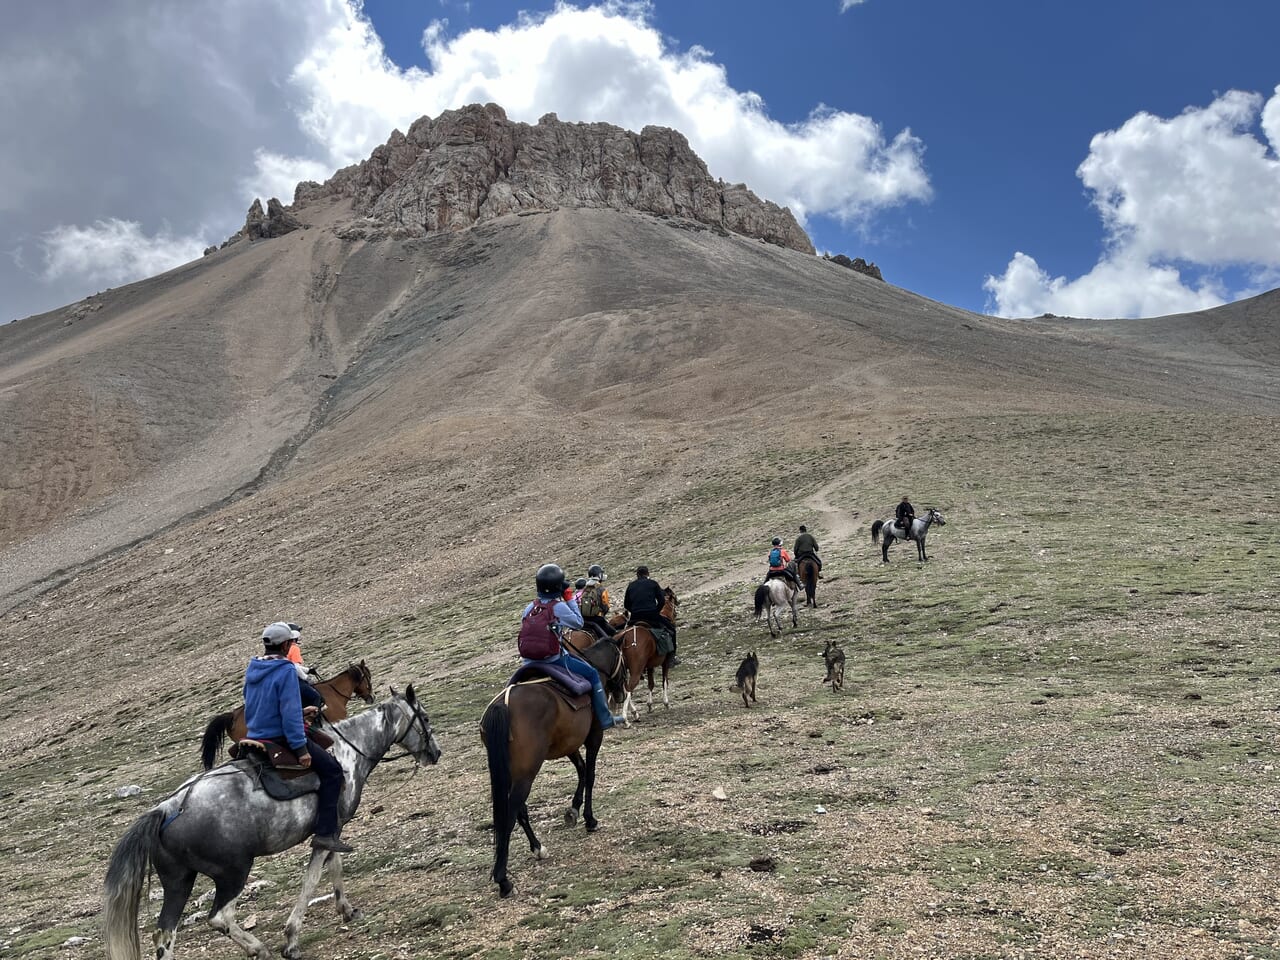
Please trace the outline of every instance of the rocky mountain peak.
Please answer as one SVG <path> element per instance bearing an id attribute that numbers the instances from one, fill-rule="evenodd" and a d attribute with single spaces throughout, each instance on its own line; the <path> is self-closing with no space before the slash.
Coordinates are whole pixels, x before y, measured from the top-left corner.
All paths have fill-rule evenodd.
<path id="1" fill-rule="evenodd" d="M 759 198 L 744 185 L 715 180 L 679 131 L 648 125 L 638 134 L 607 123 L 568 123 L 549 112 L 534 125 L 509 120 L 501 107 L 493 103 L 465 107 L 415 121 L 406 134 L 397 130 L 364 161 L 341 170 L 323 184 L 308 181 L 296 187 L 295 207 L 329 196 L 350 197 L 361 220 L 346 231 L 368 235 L 391 232 L 410 236 L 455 229 L 508 214 L 565 207 L 613 208 L 683 218 L 808 253 L 815 252 L 810 240 L 788 209 Z"/>

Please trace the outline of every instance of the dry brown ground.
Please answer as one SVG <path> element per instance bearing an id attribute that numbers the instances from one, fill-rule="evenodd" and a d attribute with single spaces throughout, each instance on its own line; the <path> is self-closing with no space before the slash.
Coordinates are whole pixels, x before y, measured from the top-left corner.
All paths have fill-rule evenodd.
<path id="1" fill-rule="evenodd" d="M 421 682 L 447 757 L 415 780 L 380 770 L 353 833 L 352 888 L 371 918 L 340 932 L 318 906 L 307 951 L 313 956 L 570 954 L 864 956 L 1266 956 L 1274 944 L 1274 573 L 1274 430 L 1280 402 L 1274 296 L 1196 316 L 1113 326 L 1080 321 L 1019 323 L 965 314 L 807 256 L 650 218 L 599 211 L 546 213 L 418 242 L 341 243 L 325 229 L 343 211 L 322 207 L 311 230 L 226 251 L 153 280 L 109 293 L 68 327 L 61 312 L 0 329 L 0 542 L 1 650 L 13 708 L 0 734 L 6 818 L 0 853 L 0 939 L 14 956 L 50 953 L 71 934 L 93 935 L 101 870 L 122 827 L 194 768 L 192 741 L 207 715 L 230 704 L 261 623 L 288 616 L 306 624 L 308 655 L 329 667 L 367 656 L 379 682 Z M 576 568 L 599 559 L 618 575 L 642 559 L 689 597 L 689 653 L 675 708 L 611 739 L 598 807 L 606 829 L 589 838 L 549 828 L 550 862 L 514 861 L 521 897 L 498 905 L 487 881 L 483 768 L 474 717 L 509 661 L 509 621 L 532 569 L 553 556 Z M 835 561 L 831 606 L 808 618 L 795 644 L 762 646 L 762 708 L 747 715 L 723 686 L 759 630 L 742 612 L 762 542 L 809 519 Z M 904 487 L 948 511 L 927 574 L 898 549 L 884 571 L 866 532 Z M 814 657 L 828 635 L 863 644 L 845 700 L 823 694 Z M 262 863 L 261 932 L 279 929 L 298 862 L 287 856 Z M 559 767 L 539 779 L 539 823 L 551 823 L 570 781 Z M 180 948 L 231 957 L 229 947 L 196 926 Z M 908 595 L 948 623 L 893 619 Z M 1095 543 L 1097 522 L 1121 525 L 1115 550 Z M 1147 691 L 1131 654 L 1168 680 Z M 758 875 L 745 862 L 769 852 L 781 869 Z M 122 783 L 144 785 L 140 800 L 113 798 Z M 1228 524 L 1224 540 L 1205 539 L 1209 523 Z M 590 861 L 577 887 L 566 865 Z M 1179 545 L 1152 557 L 1147 539 Z M 1031 533 L 1021 513 L 1044 514 Z"/>

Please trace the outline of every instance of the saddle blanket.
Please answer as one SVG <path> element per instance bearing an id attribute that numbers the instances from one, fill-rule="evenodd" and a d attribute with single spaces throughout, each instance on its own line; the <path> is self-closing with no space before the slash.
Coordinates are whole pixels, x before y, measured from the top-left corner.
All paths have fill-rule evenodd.
<path id="1" fill-rule="evenodd" d="M 592 684 L 587 680 L 573 673 L 559 663 L 531 663 L 520 667 L 512 676 L 508 682 L 508 686 L 545 675 L 563 686 L 572 694 L 576 696 L 588 693 L 592 690 Z"/>
<path id="2" fill-rule="evenodd" d="M 309 794 L 318 792 L 320 784 L 319 775 L 311 771 L 284 779 L 279 771 L 272 768 L 268 760 L 257 750 L 241 751 L 247 755 L 235 763 L 249 776 L 273 799 L 283 801 L 292 800 Z"/>

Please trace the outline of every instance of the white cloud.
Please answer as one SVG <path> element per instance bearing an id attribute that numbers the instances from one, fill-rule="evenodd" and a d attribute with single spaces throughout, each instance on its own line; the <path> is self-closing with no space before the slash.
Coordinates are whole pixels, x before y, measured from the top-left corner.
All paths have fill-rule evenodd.
<path id="1" fill-rule="evenodd" d="M 310 180 L 323 181 L 329 178 L 334 171 L 330 165 L 319 161 L 301 157 L 286 156 L 263 149 L 257 149 L 254 155 L 255 160 L 254 173 L 243 181 L 243 188 L 246 196 L 264 199 L 276 198 L 287 204 L 292 203 L 294 189 L 299 182 Z"/>
<path id="2" fill-rule="evenodd" d="M 1151 316 L 1206 308 L 1254 291 L 1229 291 L 1213 278 L 1211 270 L 1240 266 L 1254 270 L 1256 280 L 1273 275 L 1280 263 L 1280 95 L 1280 86 L 1265 106 L 1260 95 L 1232 90 L 1202 109 L 1191 108 L 1168 120 L 1140 112 L 1118 129 L 1094 136 L 1089 154 L 1077 171 L 1101 216 L 1108 250 L 1089 273 L 1077 279 L 1050 278 L 1031 256 L 1018 252 L 1000 276 L 987 276 L 984 286 L 993 299 L 994 312 L 1006 316 L 1025 316 L 1047 312 L 1071 316 L 1108 317 Z M 1177 264 L 1211 272 L 1195 285 L 1184 280 Z M 1271 148 L 1252 133 L 1256 123 Z"/>
<path id="3" fill-rule="evenodd" d="M 861 4 L 865 2 L 865 0 L 841 0 L 840 7 L 840 12 L 842 14 L 853 7 Z"/>
<path id="4" fill-rule="evenodd" d="M 920 140 L 904 129 L 889 140 L 871 118 L 818 105 L 802 122 L 787 125 L 770 117 L 762 99 L 753 92 L 735 90 L 710 52 L 696 46 L 684 52 L 670 49 L 647 18 L 648 5 L 614 3 L 584 8 L 562 5 L 547 15 L 524 15 L 514 24 L 494 30 L 472 30 L 450 38 L 443 20 L 427 26 L 422 38 L 430 69 L 400 69 L 388 61 L 373 27 L 348 7 L 334 9 L 334 20 L 290 77 L 303 102 L 299 123 L 334 168 L 362 159 L 396 127 L 403 129 L 420 116 L 475 102 L 499 102 L 512 119 L 534 122 L 544 113 L 555 112 L 564 120 L 606 121 L 637 130 L 649 123 L 681 130 L 717 177 L 746 182 L 761 195 L 792 208 L 797 214 L 827 213 L 847 221 L 867 218 L 880 209 L 932 195 Z"/>
<path id="5" fill-rule="evenodd" d="M 0 128 L 24 132 L 0 142 L 0 247 L 1 321 L 79 298 L 96 286 L 176 263 L 202 239 L 221 240 L 238 228 L 253 197 L 289 199 L 298 179 L 325 179 L 337 168 L 363 159 L 397 127 L 403 130 L 419 117 L 478 101 L 500 102 L 513 119 L 535 122 L 546 111 L 568 120 L 603 120 L 634 129 L 657 123 L 682 130 L 716 176 L 741 182 L 801 215 L 823 213 L 862 225 L 880 209 L 931 196 L 922 143 L 907 130 L 886 133 L 871 118 L 820 106 L 794 124 L 777 121 L 757 94 L 734 89 L 712 53 L 699 47 L 677 50 L 653 27 L 649 3 L 617 0 L 586 8 L 564 4 L 493 30 L 472 30 L 450 38 L 446 21 L 422 25 L 428 69 L 402 69 L 392 63 L 356 0 L 199 0 L 178 4 L 165 0 L 86 5 L 75 0 L 41 0 L 0 35 Z M 90 244 L 79 256 L 67 244 L 77 235 Z M 180 245 L 168 256 L 158 246 L 165 241 Z"/>
<path id="6" fill-rule="evenodd" d="M 89 227 L 61 225 L 40 235 L 44 259 L 43 279 L 55 282 L 71 275 L 96 284 L 119 285 L 157 274 L 199 257 L 207 244 L 201 238 L 176 236 L 165 230 L 148 236 L 138 222 L 113 219 L 97 221 Z"/>

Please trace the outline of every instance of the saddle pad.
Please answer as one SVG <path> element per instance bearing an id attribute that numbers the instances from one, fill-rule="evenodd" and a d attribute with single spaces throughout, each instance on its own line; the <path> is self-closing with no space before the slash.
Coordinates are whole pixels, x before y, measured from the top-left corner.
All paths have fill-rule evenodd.
<path id="1" fill-rule="evenodd" d="M 592 683 L 568 670 L 558 663 L 535 663 L 521 666 L 509 680 L 508 685 L 513 685 L 537 677 L 546 676 L 563 686 L 573 695 L 578 696 L 589 693 L 592 689 Z"/>
<path id="2" fill-rule="evenodd" d="M 320 784 L 319 775 L 311 771 L 285 779 L 254 751 L 250 751 L 250 757 L 235 762 L 248 775 L 274 800 L 287 801 L 318 792 Z"/>

